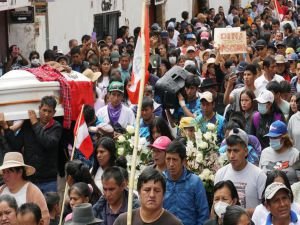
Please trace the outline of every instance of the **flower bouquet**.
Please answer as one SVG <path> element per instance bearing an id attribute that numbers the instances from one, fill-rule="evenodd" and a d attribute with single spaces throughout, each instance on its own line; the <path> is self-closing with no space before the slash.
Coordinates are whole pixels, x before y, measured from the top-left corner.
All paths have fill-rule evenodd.
<path id="1" fill-rule="evenodd" d="M 119 136 L 117 140 L 116 145 L 118 156 L 123 156 L 126 158 L 127 162 L 127 167 L 129 173 L 131 168 L 132 163 L 132 159 L 134 144 L 134 138 L 135 128 L 132 126 L 128 126 L 127 125 L 125 134 Z M 148 147 L 148 143 L 144 137 L 140 137 L 139 140 L 137 157 L 136 168 L 136 176 L 138 176 L 141 172 L 147 165 L 151 159 L 151 152 Z"/>
<path id="2" fill-rule="evenodd" d="M 226 156 L 220 156 L 218 152 L 219 147 L 217 144 L 217 127 L 215 124 L 209 123 L 207 125 L 207 132 L 202 133 L 200 129 L 196 129 L 195 136 L 195 142 L 188 140 L 187 143 L 187 168 L 192 171 L 200 177 L 203 182 L 205 188 L 207 192 L 211 193 L 213 189 L 214 183 L 214 178 L 216 171 L 226 164 Z"/>

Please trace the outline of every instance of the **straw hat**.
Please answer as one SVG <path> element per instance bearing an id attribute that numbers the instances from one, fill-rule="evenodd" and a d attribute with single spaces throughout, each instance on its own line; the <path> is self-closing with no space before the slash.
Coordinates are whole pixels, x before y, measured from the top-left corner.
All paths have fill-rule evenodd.
<path id="1" fill-rule="evenodd" d="M 17 152 L 9 152 L 5 154 L 3 163 L 1 167 L 0 168 L 0 174 L 2 174 L 2 172 L 5 168 L 6 169 L 17 167 L 25 167 L 26 175 L 26 176 L 30 176 L 34 174 L 35 172 L 35 168 L 31 166 L 25 164 L 24 161 L 23 156 L 21 153 Z"/>
<path id="2" fill-rule="evenodd" d="M 93 82 L 97 81 L 100 76 L 101 76 L 101 72 L 94 72 L 90 69 L 86 69 L 83 73 L 83 75 L 84 75 L 88 78 Z"/>

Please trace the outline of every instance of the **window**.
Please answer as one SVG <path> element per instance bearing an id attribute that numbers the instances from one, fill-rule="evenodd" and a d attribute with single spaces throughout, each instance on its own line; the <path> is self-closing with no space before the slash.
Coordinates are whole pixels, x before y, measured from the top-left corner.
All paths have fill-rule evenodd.
<path id="1" fill-rule="evenodd" d="M 117 31 L 119 27 L 119 20 L 120 12 L 118 11 L 114 12 L 98 14 L 94 15 L 94 32 L 98 33 L 97 34 L 97 40 L 103 40 L 104 36 L 110 34 L 108 35 L 112 35 L 113 40 L 115 40 L 117 36 Z"/>

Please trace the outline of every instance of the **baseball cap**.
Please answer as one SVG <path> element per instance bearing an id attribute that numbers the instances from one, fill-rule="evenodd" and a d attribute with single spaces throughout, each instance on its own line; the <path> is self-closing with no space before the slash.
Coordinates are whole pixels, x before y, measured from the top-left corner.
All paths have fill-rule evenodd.
<path id="1" fill-rule="evenodd" d="M 272 92 L 268 90 L 265 90 L 261 91 L 258 97 L 259 98 L 254 99 L 259 103 L 260 103 L 264 104 L 269 102 L 272 103 L 274 102 L 274 96 Z"/>
<path id="2" fill-rule="evenodd" d="M 180 121 L 179 128 L 181 129 L 190 127 L 194 127 L 196 126 L 196 122 L 194 118 L 192 117 L 182 117 L 182 119 Z"/>
<path id="3" fill-rule="evenodd" d="M 282 55 L 279 54 L 275 56 L 276 65 L 277 64 L 281 64 L 285 63 L 285 57 Z"/>
<path id="4" fill-rule="evenodd" d="M 204 99 L 208 102 L 211 102 L 209 103 L 213 102 L 213 96 L 211 92 L 207 91 L 206 91 L 200 94 L 200 101 Z"/>
<path id="5" fill-rule="evenodd" d="M 160 34 L 161 38 L 168 38 L 169 36 L 168 32 L 166 31 L 162 31 Z"/>
<path id="6" fill-rule="evenodd" d="M 295 53 L 293 53 L 287 56 L 288 61 L 295 61 L 299 60 L 298 55 Z"/>
<path id="7" fill-rule="evenodd" d="M 286 192 L 290 193 L 290 190 L 282 183 L 278 182 L 274 182 L 267 186 L 267 187 L 264 194 L 265 200 L 267 200 L 268 198 L 268 200 L 273 198 L 278 191 L 282 189 L 288 191 Z"/>
<path id="8" fill-rule="evenodd" d="M 243 61 L 239 63 L 236 70 L 236 73 L 243 73 L 244 72 L 246 67 L 246 66 L 249 64 Z"/>
<path id="9" fill-rule="evenodd" d="M 287 127 L 285 123 L 279 120 L 278 120 L 274 122 L 273 122 L 270 127 L 269 129 L 269 133 L 268 133 L 264 136 L 271 137 L 277 137 L 287 133 Z"/>
<path id="10" fill-rule="evenodd" d="M 276 48 L 278 48 L 278 46 L 285 46 L 283 47 L 287 46 L 283 43 L 285 42 L 280 41 L 277 43 L 276 44 Z"/>
<path id="11" fill-rule="evenodd" d="M 161 136 L 159 137 L 155 140 L 153 144 L 148 145 L 148 147 L 155 148 L 160 150 L 165 151 L 168 146 L 171 142 L 171 140 L 166 136 Z"/>
<path id="12" fill-rule="evenodd" d="M 189 46 L 186 51 L 186 52 L 193 51 L 195 52 L 196 51 L 194 46 Z"/>
<path id="13" fill-rule="evenodd" d="M 216 60 L 214 59 L 216 58 L 209 58 L 206 63 L 208 64 L 206 65 L 213 64 L 214 64 Z"/>
<path id="14" fill-rule="evenodd" d="M 235 128 L 233 129 L 229 132 L 229 133 L 228 137 L 233 136 L 238 136 L 246 145 L 247 147 L 248 145 L 248 137 L 247 133 L 243 130 L 239 128 Z"/>
<path id="15" fill-rule="evenodd" d="M 208 40 L 210 36 L 209 32 L 205 31 L 201 32 L 201 33 L 200 37 L 202 41 L 204 39 Z"/>
<path id="16" fill-rule="evenodd" d="M 124 84 L 122 82 L 116 81 L 112 81 L 114 82 L 111 82 L 108 88 L 109 93 L 110 92 L 114 91 L 118 91 L 122 93 L 124 93 Z"/>
<path id="17" fill-rule="evenodd" d="M 120 57 L 119 53 L 120 52 L 114 51 L 112 52 L 111 53 L 111 62 L 119 62 Z"/>
<path id="18" fill-rule="evenodd" d="M 186 34 L 186 39 L 196 39 L 196 38 L 195 34 L 191 33 L 187 33 L 189 34 Z"/>
<path id="19" fill-rule="evenodd" d="M 261 39 L 260 39 L 256 41 L 255 46 L 256 47 L 262 47 L 267 46 L 267 44 L 265 40 Z"/>
<path id="20" fill-rule="evenodd" d="M 289 47 L 288 49 L 287 47 L 285 53 L 288 55 L 296 52 L 295 51 L 293 48 Z"/>
<path id="21" fill-rule="evenodd" d="M 174 30 L 175 29 L 175 25 L 174 22 L 169 22 L 168 27 L 167 25 L 167 30 Z"/>

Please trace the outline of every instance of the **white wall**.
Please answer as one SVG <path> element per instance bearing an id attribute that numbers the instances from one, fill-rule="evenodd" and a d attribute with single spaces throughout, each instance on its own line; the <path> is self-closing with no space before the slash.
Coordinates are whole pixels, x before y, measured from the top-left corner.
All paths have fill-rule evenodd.
<path id="1" fill-rule="evenodd" d="M 14 44 L 18 45 L 22 54 L 25 58 L 29 58 L 29 53 L 33 50 L 35 50 L 34 30 L 34 26 L 33 23 L 25 23 L 23 24 L 10 24 L 9 27 L 8 34 L 9 46 L 13 45 Z"/>
<path id="2" fill-rule="evenodd" d="M 177 19 L 175 20 L 180 22 L 182 20 L 181 15 L 182 12 L 184 11 L 188 11 L 190 16 L 190 20 L 192 16 L 192 4 L 193 0 L 183 0 L 185 1 L 179 0 L 167 0 L 165 7 L 165 19 L 168 20 L 171 18 L 175 18 Z"/>
<path id="3" fill-rule="evenodd" d="M 57 0 L 59 1 L 48 2 L 49 33 L 49 45 L 51 49 L 55 45 L 65 53 L 69 52 L 68 45 L 68 40 L 75 38 L 80 42 L 80 40 L 83 34 L 91 34 L 94 24 L 94 14 L 102 13 L 101 4 L 102 0 Z M 142 2 L 141 0 L 112 0 L 112 7 L 109 11 L 120 11 L 121 15 L 119 18 L 119 26 L 125 25 L 129 26 L 131 36 L 133 33 L 133 29 L 138 26 L 141 26 Z M 181 21 L 181 12 L 185 10 L 189 11 L 192 15 L 192 0 L 167 0 L 165 10 L 167 20 L 173 17 L 177 18 L 177 21 Z"/>
<path id="4" fill-rule="evenodd" d="M 65 53 L 69 52 L 68 44 L 68 40 L 76 38 L 80 43 L 81 37 L 85 34 L 91 34 L 93 29 L 93 22 L 94 8 L 91 7 L 91 2 L 95 2 L 92 0 L 57 0 L 59 1 L 48 2 L 48 8 L 49 30 L 49 47 L 51 48 L 56 45 L 60 49 Z"/>

